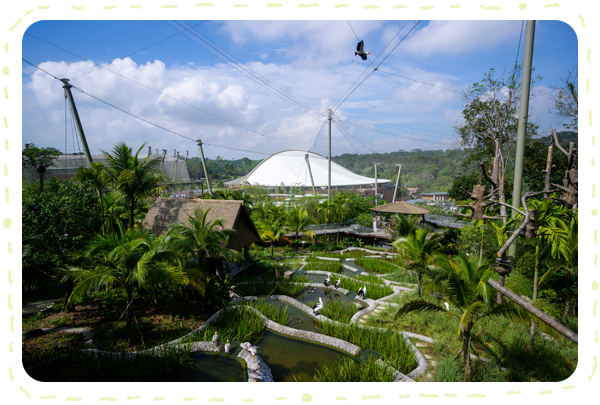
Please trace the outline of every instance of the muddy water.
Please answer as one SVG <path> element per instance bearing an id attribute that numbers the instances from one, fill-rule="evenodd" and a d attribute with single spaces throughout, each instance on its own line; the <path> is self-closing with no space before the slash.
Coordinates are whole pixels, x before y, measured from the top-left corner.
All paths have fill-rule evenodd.
<path id="1" fill-rule="evenodd" d="M 343 351 L 314 343 L 285 336 L 265 329 L 264 333 L 258 343 L 259 349 L 258 355 L 265 361 L 270 368 L 275 382 L 295 382 L 298 378 L 305 382 L 314 381 L 315 369 L 321 367 L 326 363 L 331 363 L 346 356 L 351 357 Z"/>

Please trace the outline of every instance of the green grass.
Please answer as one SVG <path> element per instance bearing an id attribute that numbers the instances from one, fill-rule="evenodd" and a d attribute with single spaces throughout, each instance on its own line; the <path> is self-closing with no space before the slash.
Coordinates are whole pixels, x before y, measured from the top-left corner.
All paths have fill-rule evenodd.
<path id="1" fill-rule="evenodd" d="M 287 325 L 287 306 L 281 309 L 277 309 L 274 304 L 267 302 L 262 298 L 260 298 L 256 301 L 243 301 L 238 304 L 250 306 L 256 309 L 263 315 L 269 319 L 281 325 Z"/>
<path id="2" fill-rule="evenodd" d="M 367 287 L 367 291 L 366 298 L 369 298 L 375 300 L 382 298 L 389 295 L 393 294 L 393 290 L 392 287 L 383 285 L 373 285 L 369 284 Z M 363 287 L 363 281 L 352 278 L 341 277 L 340 287 L 353 292 L 358 292 L 359 289 Z"/>
<path id="3" fill-rule="evenodd" d="M 482 319 L 476 323 L 473 330 L 473 344 L 478 354 L 509 370 L 505 372 L 493 365 L 472 361 L 474 381 L 561 381 L 567 379 L 574 371 L 577 365 L 578 357 L 578 346 L 565 338 L 557 336 L 559 344 L 555 344 L 537 335 L 535 339 L 535 354 L 529 351 L 529 325 L 513 323 L 504 318 Z M 427 336 L 435 340 L 432 349 L 436 352 L 439 366 L 434 371 L 434 381 L 464 381 L 464 365 L 461 356 L 454 360 L 462 348 L 462 342 L 458 336 L 458 321 L 444 312 L 407 313 L 398 319 L 394 319 L 396 308 L 388 308 L 376 318 L 369 318 L 367 325 L 390 328 L 395 327 L 399 330 L 407 331 Z M 402 304 L 417 297 L 417 293 L 409 293 L 395 297 L 389 301 Z M 444 302 L 430 295 L 426 299 L 439 304 Z"/>
<path id="4" fill-rule="evenodd" d="M 400 283 L 411 284 L 417 284 L 418 282 L 417 274 L 415 273 L 414 272 L 412 278 L 408 272 L 403 270 L 400 270 L 395 272 L 386 274 L 384 278 L 388 280 Z"/>
<path id="5" fill-rule="evenodd" d="M 341 273 L 343 267 L 341 262 L 321 261 L 307 261 L 307 263 L 303 269 L 304 270 L 314 270 L 325 271 L 333 273 Z"/>
<path id="6" fill-rule="evenodd" d="M 360 309 L 354 304 L 345 304 L 341 302 L 333 301 L 328 301 L 327 303 L 320 312 L 320 315 L 323 315 L 332 320 L 344 323 L 348 323 L 353 315 Z M 316 304 L 317 301 L 306 304 L 311 307 Z"/>
<path id="7" fill-rule="evenodd" d="M 219 340 L 222 342 L 237 340 L 242 342 L 255 340 L 259 338 L 264 328 L 264 320 L 253 312 L 245 308 L 233 306 L 228 310 L 221 314 L 217 320 L 208 327 L 201 333 L 191 338 L 190 341 L 211 341 L 215 331 L 219 336 Z"/>
<path id="8" fill-rule="evenodd" d="M 183 346 L 176 349 L 171 347 L 159 356 L 145 355 L 138 355 L 130 359 L 126 358 L 124 352 L 120 353 L 99 354 L 98 359 L 88 353 L 80 351 L 68 353 L 67 358 L 54 358 L 46 362 L 38 365 L 29 370 L 28 374 L 33 378 L 39 381 L 50 382 L 159 382 L 172 380 L 183 370 L 192 368 L 193 360 L 188 350 Z"/>
<path id="9" fill-rule="evenodd" d="M 367 272 L 371 273 L 376 272 L 380 274 L 385 274 L 390 273 L 397 272 L 401 269 L 398 266 L 390 262 L 374 258 L 358 258 L 354 261 L 358 266 L 363 267 Z"/>
<path id="10" fill-rule="evenodd" d="M 365 275 L 358 274 L 354 277 L 358 280 L 361 281 L 369 282 L 374 284 L 385 285 L 385 283 L 380 277 L 370 274 L 365 276 Z"/>
<path id="11" fill-rule="evenodd" d="M 323 322 L 321 325 L 321 330 L 323 334 L 344 340 L 354 344 L 362 348 L 363 350 L 370 349 L 382 355 L 392 366 L 402 373 L 407 374 L 411 372 L 416 366 L 416 364 L 413 353 L 404 340 L 402 334 L 391 330 L 383 331 L 379 331 L 362 328 L 355 324 L 337 325 L 330 322 Z"/>
<path id="12" fill-rule="evenodd" d="M 364 361 L 359 362 L 347 357 L 335 362 L 324 364 L 321 368 L 317 369 L 314 378 L 315 382 L 393 382 L 394 371 L 386 367 L 383 367 L 377 363 L 377 358 L 371 357 Z"/>

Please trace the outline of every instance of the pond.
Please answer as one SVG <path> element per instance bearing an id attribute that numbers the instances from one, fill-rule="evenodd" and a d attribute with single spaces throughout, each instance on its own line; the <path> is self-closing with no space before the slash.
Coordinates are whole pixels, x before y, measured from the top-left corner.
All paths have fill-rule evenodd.
<path id="1" fill-rule="evenodd" d="M 304 289 L 302 293 L 293 297 L 295 299 L 305 304 L 310 306 L 315 303 L 319 301 L 319 296 L 323 301 L 323 303 L 326 307 L 328 301 L 335 301 L 340 302 L 346 305 L 352 305 L 358 301 L 353 301 L 356 296 L 356 292 L 350 292 L 347 296 L 338 292 L 334 290 L 322 288 L 316 288 L 316 292 L 309 292 L 309 289 Z"/>
<path id="2" fill-rule="evenodd" d="M 310 382 L 314 381 L 315 369 L 321 367 L 326 363 L 330 363 L 342 358 L 351 356 L 340 350 L 310 342 L 297 339 L 278 334 L 266 329 L 258 343 L 259 349 L 258 355 L 264 360 L 271 370 L 275 382 L 294 382 L 299 378 L 303 382 Z"/>
<path id="3" fill-rule="evenodd" d="M 194 358 L 194 362 L 193 369 L 183 375 L 182 380 L 190 382 L 242 382 L 248 380 L 246 368 L 242 360 L 237 357 L 241 349 L 238 342 L 233 342 L 231 345 L 230 355 L 223 352 L 215 353 L 202 352 L 193 354 Z"/>
<path id="4" fill-rule="evenodd" d="M 268 300 L 278 309 L 287 307 L 287 311 L 288 321 L 287 326 L 295 329 L 307 331 L 312 332 L 320 333 L 317 320 L 311 317 L 303 311 L 299 309 L 294 306 L 282 301 L 272 301 Z"/>

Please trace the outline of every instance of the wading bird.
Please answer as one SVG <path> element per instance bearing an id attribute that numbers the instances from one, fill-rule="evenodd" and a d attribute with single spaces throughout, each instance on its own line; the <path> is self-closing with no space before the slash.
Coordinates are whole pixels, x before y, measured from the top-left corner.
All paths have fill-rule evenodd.
<path id="1" fill-rule="evenodd" d="M 219 341 L 219 336 L 216 331 L 214 335 L 212 338 L 212 343 L 216 345 L 218 345 Z"/>
<path id="2" fill-rule="evenodd" d="M 364 49 L 364 42 L 362 39 L 357 45 L 357 52 L 354 53 L 354 56 L 358 55 L 364 60 L 368 60 L 367 54 L 369 54 L 374 55 L 370 52 L 365 52 Z M 354 59 L 353 57 L 352 61 L 352 63 Z"/>
<path id="3" fill-rule="evenodd" d="M 323 307 L 324 306 L 322 300 L 320 296 L 319 299 L 319 303 L 314 305 L 312 308 L 315 315 L 319 315 L 318 314 Z"/>
<path id="4" fill-rule="evenodd" d="M 229 353 L 230 349 L 230 344 L 228 339 L 227 342 L 225 345 L 224 349 L 226 353 Z"/>
<path id="5" fill-rule="evenodd" d="M 335 282 L 334 287 L 337 289 L 338 288 L 340 284 L 340 280 L 341 280 L 339 277 L 338 280 Z"/>
<path id="6" fill-rule="evenodd" d="M 366 292 L 366 285 L 367 284 L 363 283 L 363 288 L 360 288 L 358 291 L 357 297 L 358 296 L 362 298 L 365 298 Z"/>
<path id="7" fill-rule="evenodd" d="M 324 280 L 324 284 L 326 287 L 329 286 L 330 280 L 331 282 L 330 278 L 331 276 L 329 273 L 325 281 Z"/>

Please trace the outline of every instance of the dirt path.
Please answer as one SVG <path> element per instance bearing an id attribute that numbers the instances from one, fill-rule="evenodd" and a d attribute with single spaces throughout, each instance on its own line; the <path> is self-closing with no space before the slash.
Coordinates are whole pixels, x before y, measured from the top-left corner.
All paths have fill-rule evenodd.
<path id="1" fill-rule="evenodd" d="M 60 297 L 59 299 L 55 299 L 35 302 L 24 304 L 22 308 L 22 316 L 25 317 L 39 313 L 44 311 L 50 308 L 56 303 L 61 301 Z"/>

